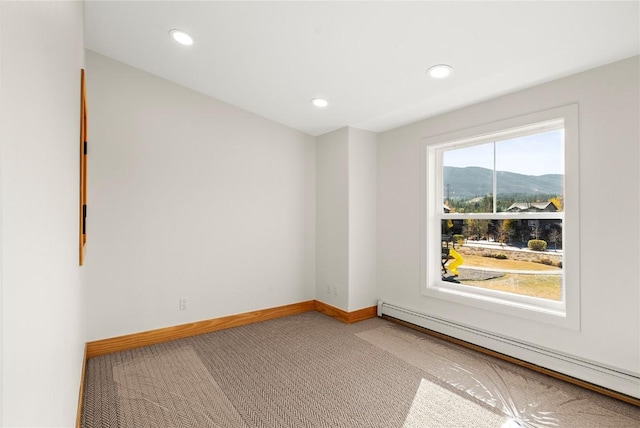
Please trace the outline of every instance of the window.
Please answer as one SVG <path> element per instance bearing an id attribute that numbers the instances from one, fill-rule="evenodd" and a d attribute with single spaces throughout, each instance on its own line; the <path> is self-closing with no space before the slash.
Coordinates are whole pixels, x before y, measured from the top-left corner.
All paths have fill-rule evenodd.
<path id="1" fill-rule="evenodd" d="M 425 140 L 424 150 L 426 182 L 423 208 L 423 294 L 429 296 L 577 329 L 579 317 L 577 182 L 577 106 L 569 106 Z"/>

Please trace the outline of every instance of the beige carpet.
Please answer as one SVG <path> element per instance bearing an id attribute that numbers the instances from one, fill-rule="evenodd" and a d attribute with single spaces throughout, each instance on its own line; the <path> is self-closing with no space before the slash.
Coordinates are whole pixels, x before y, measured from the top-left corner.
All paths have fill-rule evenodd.
<path id="1" fill-rule="evenodd" d="M 468 427 L 487 428 L 502 427 L 508 418 L 496 414 L 470 401 L 466 400 L 461 396 L 425 379 L 422 379 L 402 428 L 413 428 L 430 427 L 449 428 Z"/>
<path id="2" fill-rule="evenodd" d="M 82 420 L 82 427 L 286 427 L 407 428 L 430 427 L 438 428 L 567 427 L 639 427 L 640 409 L 486 356 L 441 341 L 377 318 L 349 325 L 314 312 L 289 317 L 90 359 L 87 364 Z"/>
<path id="3" fill-rule="evenodd" d="M 145 425 L 175 427 L 181 426 L 235 428 L 243 428 L 247 427 L 220 387 L 211 376 L 191 347 L 186 346 L 120 363 L 113 367 L 113 380 L 116 384 L 118 413 L 122 415 L 123 426 L 132 427 Z"/>
<path id="4" fill-rule="evenodd" d="M 589 397 L 582 390 L 518 366 L 440 341 L 436 341 L 427 336 L 390 325 L 356 334 L 361 338 L 414 366 L 457 388 L 461 394 L 476 398 L 496 408 L 511 420 L 516 420 L 524 427 L 576 427 L 585 428 L 619 427 L 640 428 L 640 411 L 637 410 L 626 416 L 599 404 L 598 396 Z"/>

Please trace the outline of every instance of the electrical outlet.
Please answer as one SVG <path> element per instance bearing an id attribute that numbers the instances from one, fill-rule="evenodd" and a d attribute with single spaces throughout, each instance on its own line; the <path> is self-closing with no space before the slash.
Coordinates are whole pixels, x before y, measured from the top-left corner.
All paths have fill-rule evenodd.
<path id="1" fill-rule="evenodd" d="M 331 286 L 332 285 L 328 284 L 326 286 L 326 292 L 327 294 L 331 294 L 332 292 Z"/>
<path id="2" fill-rule="evenodd" d="M 179 309 L 182 310 L 186 310 L 187 308 L 187 298 L 183 297 L 179 299 Z"/>
<path id="3" fill-rule="evenodd" d="M 334 296 L 338 296 L 338 287 L 337 285 L 333 285 L 333 294 Z"/>

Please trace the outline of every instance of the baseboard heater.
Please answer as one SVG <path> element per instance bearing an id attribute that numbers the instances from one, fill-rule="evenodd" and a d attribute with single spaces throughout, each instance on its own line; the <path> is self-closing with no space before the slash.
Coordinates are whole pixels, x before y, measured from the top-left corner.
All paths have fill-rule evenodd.
<path id="1" fill-rule="evenodd" d="M 635 398 L 640 399 L 640 374 L 633 373 L 623 370 L 606 366 L 571 355 L 569 355 L 483 330 L 454 322 L 382 301 L 378 301 L 378 316 L 386 315 L 414 325 L 476 345 L 559 373 L 579 379 Z"/>

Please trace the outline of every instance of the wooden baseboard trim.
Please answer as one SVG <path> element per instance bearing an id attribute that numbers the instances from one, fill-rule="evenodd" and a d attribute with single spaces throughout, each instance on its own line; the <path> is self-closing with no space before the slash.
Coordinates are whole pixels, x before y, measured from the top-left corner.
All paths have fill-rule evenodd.
<path id="1" fill-rule="evenodd" d="M 348 312 L 316 300 L 315 303 L 315 310 L 340 321 L 348 324 Z"/>
<path id="2" fill-rule="evenodd" d="M 87 343 L 87 353 L 86 358 L 90 358 L 111 353 L 150 345 L 230 328 L 307 312 L 315 310 L 315 300 L 303 302 L 218 318 L 190 323 L 116 337 L 94 341 Z"/>
<path id="3" fill-rule="evenodd" d="M 346 323 L 353 323 L 377 316 L 376 305 L 351 312 L 348 312 L 316 300 L 311 300 L 303 302 L 218 318 L 158 329 L 89 342 L 86 345 L 85 358 L 91 358 L 107 354 L 155 344 L 244 325 L 297 314 L 315 310 Z"/>
<path id="4" fill-rule="evenodd" d="M 636 406 L 640 407 L 640 400 L 630 396 L 563 374 L 504 354 L 449 336 L 428 329 L 387 315 L 381 315 L 382 318 L 420 332 L 464 347 L 478 352 L 498 358 L 529 369 L 595 392 Z"/>
<path id="5" fill-rule="evenodd" d="M 82 363 L 80 382 L 79 389 L 79 396 L 77 410 L 76 421 L 75 428 L 81 428 L 82 407 L 83 403 L 84 387 L 84 383 L 86 370 L 87 352 L 87 344 L 85 343 L 84 351 L 84 355 Z"/>
<path id="6" fill-rule="evenodd" d="M 377 317 L 377 306 L 373 306 L 369 307 L 363 308 L 362 309 L 350 312 L 349 313 L 349 323 L 353 323 L 368 319 Z"/>
<path id="7" fill-rule="evenodd" d="M 377 306 L 373 306 L 350 312 L 345 311 L 322 302 L 315 300 L 315 310 L 345 323 L 353 323 L 377 316 Z"/>

